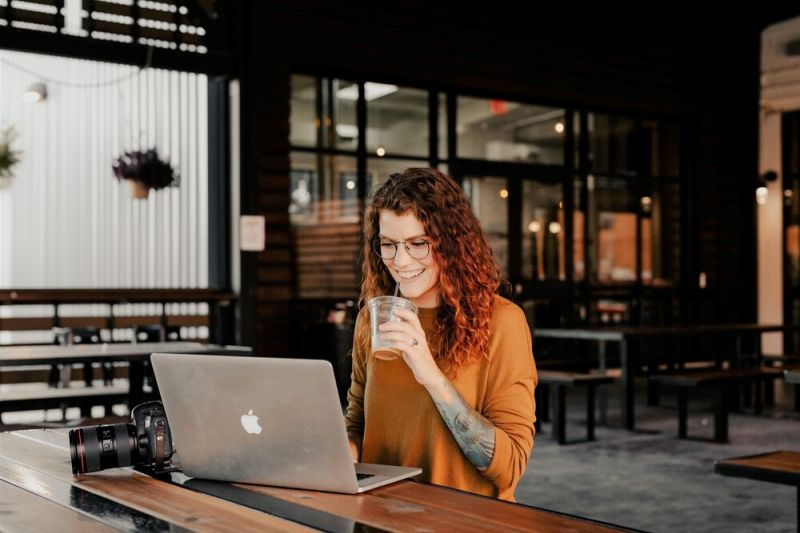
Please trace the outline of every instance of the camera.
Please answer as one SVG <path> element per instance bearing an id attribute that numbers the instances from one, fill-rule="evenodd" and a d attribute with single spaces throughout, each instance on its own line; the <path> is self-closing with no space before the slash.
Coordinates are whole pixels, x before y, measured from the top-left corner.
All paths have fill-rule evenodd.
<path id="1" fill-rule="evenodd" d="M 107 425 L 88 426 L 70 430 L 69 439 L 73 474 L 83 474 L 116 467 L 137 466 L 149 466 L 156 470 L 162 470 L 168 466 L 174 451 L 169 427 L 163 405 L 158 401 L 152 401 L 135 406 L 131 412 L 131 422 Z"/>

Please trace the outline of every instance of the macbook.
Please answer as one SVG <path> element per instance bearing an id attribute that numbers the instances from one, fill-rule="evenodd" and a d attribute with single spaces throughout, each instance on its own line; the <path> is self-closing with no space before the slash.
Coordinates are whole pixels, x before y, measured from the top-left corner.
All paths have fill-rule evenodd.
<path id="1" fill-rule="evenodd" d="M 325 360 L 316 360 L 154 353 L 151 360 L 171 431 L 175 448 L 186 476 L 216 480 L 349 493 L 358 493 L 420 474 L 421 468 L 353 463 L 336 387 L 332 365 Z"/>

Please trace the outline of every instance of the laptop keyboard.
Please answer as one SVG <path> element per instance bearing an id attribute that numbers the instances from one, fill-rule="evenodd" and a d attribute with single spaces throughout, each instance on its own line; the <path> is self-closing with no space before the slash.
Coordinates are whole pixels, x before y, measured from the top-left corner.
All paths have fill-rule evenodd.
<path id="1" fill-rule="evenodd" d="M 360 473 L 356 473 L 357 480 L 361 480 L 370 478 L 375 476 L 374 474 Z"/>

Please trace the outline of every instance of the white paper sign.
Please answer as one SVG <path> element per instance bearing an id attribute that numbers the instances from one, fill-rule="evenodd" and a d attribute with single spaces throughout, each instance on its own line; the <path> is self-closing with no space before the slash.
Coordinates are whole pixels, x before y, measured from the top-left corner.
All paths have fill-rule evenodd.
<path id="1" fill-rule="evenodd" d="M 240 249 L 243 251 L 263 251 L 265 248 L 266 233 L 265 226 L 265 217 L 258 215 L 242 215 L 240 218 Z"/>

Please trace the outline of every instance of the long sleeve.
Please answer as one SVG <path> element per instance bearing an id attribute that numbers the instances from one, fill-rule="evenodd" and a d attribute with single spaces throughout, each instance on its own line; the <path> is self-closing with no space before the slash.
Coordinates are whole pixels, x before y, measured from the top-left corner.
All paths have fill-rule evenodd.
<path id="1" fill-rule="evenodd" d="M 359 332 L 363 332 L 363 328 L 367 327 L 368 314 L 362 311 L 357 315 L 354 331 L 354 336 L 352 354 L 352 364 L 351 383 L 347 394 L 348 404 L 345 419 L 347 432 L 363 435 L 364 431 L 364 395 L 366 379 L 366 348 L 359 340 Z"/>
<path id="2" fill-rule="evenodd" d="M 523 312 L 515 305 L 497 305 L 494 319 L 495 325 L 490 342 L 490 363 L 486 394 L 481 414 L 495 425 L 495 448 L 493 458 L 483 475 L 502 491 L 514 487 L 525 470 L 533 446 L 535 413 L 534 392 L 537 381 L 530 331 Z"/>

